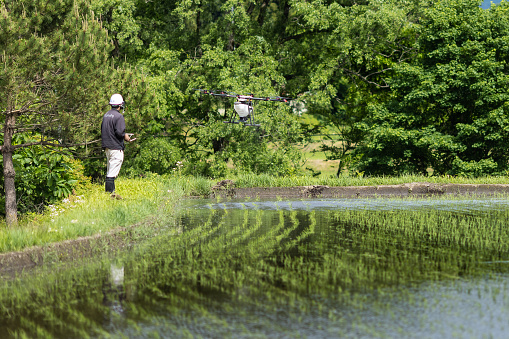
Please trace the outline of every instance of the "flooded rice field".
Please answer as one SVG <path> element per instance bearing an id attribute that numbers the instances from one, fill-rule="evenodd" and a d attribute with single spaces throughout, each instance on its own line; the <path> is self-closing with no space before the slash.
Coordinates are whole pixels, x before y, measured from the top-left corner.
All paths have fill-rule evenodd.
<path id="1" fill-rule="evenodd" d="M 0 337 L 123 338 L 266 338 L 454 338 L 504 338 L 509 328 L 509 200 L 505 197 L 487 198 L 468 198 L 404 199 L 340 199 L 237 201 L 190 200 L 183 203 L 176 218 L 154 231 L 155 235 L 113 258 L 98 258 L 84 264 L 47 267 L 0 281 Z"/>

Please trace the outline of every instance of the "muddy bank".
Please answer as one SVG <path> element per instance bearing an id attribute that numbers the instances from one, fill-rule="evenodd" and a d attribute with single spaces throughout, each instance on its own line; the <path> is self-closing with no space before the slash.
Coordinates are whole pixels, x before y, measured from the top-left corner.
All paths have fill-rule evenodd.
<path id="1" fill-rule="evenodd" d="M 466 196 L 471 195 L 481 195 L 485 196 L 509 194 L 509 185 L 474 184 L 450 184 L 410 183 L 397 185 L 358 186 L 332 187 L 320 185 L 292 187 L 246 188 L 235 188 L 233 181 L 223 180 L 212 188 L 211 198 L 221 197 L 226 198 L 250 199 L 257 198 L 355 198 L 378 197 L 414 197 L 448 195 Z M 134 238 L 139 238 L 134 235 L 136 228 L 148 224 L 146 222 L 141 224 L 112 231 L 106 234 L 86 237 L 31 248 L 21 251 L 0 254 L 0 276 L 11 276 L 21 271 L 30 269 L 41 265 L 62 262 L 81 261 L 94 256 L 107 254 L 124 249 L 132 244 Z"/>
<path id="2" fill-rule="evenodd" d="M 339 198 L 355 198 L 378 197 L 418 197 L 427 196 L 450 195 L 468 196 L 469 195 L 486 195 L 509 194 L 509 185 L 475 184 L 444 184 L 422 183 L 410 183 L 395 185 L 357 186 L 331 187 L 322 185 L 291 187 L 247 188 L 236 188 L 232 181 L 226 183 L 220 182 L 212 188 L 211 198 L 219 197 L 228 198 Z"/>
<path id="3" fill-rule="evenodd" d="M 130 246 L 131 234 L 124 228 L 120 228 L 104 234 L 82 237 L 76 239 L 53 243 L 42 246 L 36 246 L 28 248 L 22 251 L 4 253 L 0 254 L 0 277 L 12 277 L 21 272 L 26 271 L 45 264 L 51 264 L 73 262 L 81 262 L 93 257 L 115 253 Z"/>

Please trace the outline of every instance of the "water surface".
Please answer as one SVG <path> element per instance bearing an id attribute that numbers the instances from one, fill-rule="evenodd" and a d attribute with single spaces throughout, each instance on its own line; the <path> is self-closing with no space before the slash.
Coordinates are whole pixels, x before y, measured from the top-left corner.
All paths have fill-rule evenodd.
<path id="1" fill-rule="evenodd" d="M 509 253 L 508 200 L 503 198 L 481 199 L 345 199 L 273 201 L 226 201 L 194 200 L 185 202 L 175 221 L 154 231 L 154 236 L 115 258 L 105 259 L 70 268 L 44 270 L 3 283 L 0 308 L 0 326 L 6 330 L 0 337 L 111 337 L 296 338 L 340 337 L 345 338 L 479 338 L 484 337 L 503 338 L 507 330 L 509 315 Z"/>

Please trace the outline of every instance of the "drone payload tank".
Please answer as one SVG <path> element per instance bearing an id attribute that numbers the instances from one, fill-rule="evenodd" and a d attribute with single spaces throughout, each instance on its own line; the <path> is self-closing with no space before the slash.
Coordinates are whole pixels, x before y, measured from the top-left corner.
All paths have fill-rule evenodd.
<path id="1" fill-rule="evenodd" d="M 239 117 L 240 122 L 246 122 L 248 118 L 253 112 L 253 107 L 248 103 L 244 100 L 245 101 L 240 100 L 242 101 L 236 101 L 234 104 L 234 108 Z"/>

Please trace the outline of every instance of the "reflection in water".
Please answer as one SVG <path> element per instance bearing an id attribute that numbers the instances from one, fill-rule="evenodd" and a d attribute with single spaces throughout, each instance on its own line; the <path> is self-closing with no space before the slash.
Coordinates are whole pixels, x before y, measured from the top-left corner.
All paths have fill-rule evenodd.
<path id="1" fill-rule="evenodd" d="M 272 202 L 233 202 L 216 203 L 193 201 L 193 207 L 181 211 L 174 231 L 145 241 L 111 263 L 106 261 L 70 270 L 43 272 L 14 281 L 6 282 L 1 294 L 0 325 L 14 336 L 63 337 L 140 337 L 270 337 L 421 338 L 503 336 L 509 314 L 508 274 L 509 245 L 508 210 L 505 200 L 411 200 L 353 199 L 347 200 Z"/>
<path id="2" fill-rule="evenodd" d="M 113 311 L 119 314 L 125 313 L 122 305 L 122 301 L 125 300 L 124 281 L 124 266 L 118 266 L 114 263 L 111 263 L 110 268 L 110 274 L 111 286 L 109 286 L 109 293 L 104 293 L 104 303 L 110 307 Z M 111 298 L 111 300 L 107 299 Z M 110 297 L 113 296 L 113 298 Z"/>
<path id="3" fill-rule="evenodd" d="M 121 266 L 120 267 L 113 263 L 112 263 L 110 268 L 111 274 L 111 279 L 114 286 L 119 287 L 123 286 L 124 278 L 124 268 L 125 267 Z"/>

